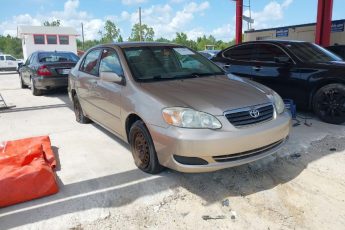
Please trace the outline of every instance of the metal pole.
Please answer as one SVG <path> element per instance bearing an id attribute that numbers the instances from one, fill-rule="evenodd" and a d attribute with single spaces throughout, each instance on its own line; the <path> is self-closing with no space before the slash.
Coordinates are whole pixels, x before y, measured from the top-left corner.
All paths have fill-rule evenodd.
<path id="1" fill-rule="evenodd" d="M 315 37 L 315 43 L 325 47 L 329 46 L 330 42 L 331 29 L 332 23 L 332 16 L 333 0 L 319 0 L 318 3 L 318 8 L 317 19 Z"/>
<path id="2" fill-rule="evenodd" d="M 243 11 L 243 0 L 237 0 L 236 3 L 236 44 L 238 44 L 242 43 L 242 29 Z"/>
<path id="3" fill-rule="evenodd" d="M 82 31 L 82 48 L 84 51 L 84 34 L 83 23 L 81 23 Z"/>
<path id="4" fill-rule="evenodd" d="M 141 7 L 139 7 L 139 40 L 142 41 L 142 28 L 141 13 Z"/>
<path id="5" fill-rule="evenodd" d="M 252 19 L 251 14 L 251 0 L 249 0 L 249 6 L 248 4 L 249 8 L 249 18 Z M 249 22 L 249 29 L 253 28 L 252 27 L 251 22 Z"/>

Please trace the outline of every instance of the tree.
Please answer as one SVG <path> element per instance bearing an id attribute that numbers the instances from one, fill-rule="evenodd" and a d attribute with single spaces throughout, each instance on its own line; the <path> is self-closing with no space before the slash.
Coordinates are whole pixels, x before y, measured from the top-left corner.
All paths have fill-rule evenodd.
<path id="1" fill-rule="evenodd" d="M 46 21 L 42 24 L 45 26 L 51 26 L 58 27 L 62 24 L 61 23 L 59 19 L 58 20 L 54 20 L 50 22 L 48 21 Z"/>
<path id="2" fill-rule="evenodd" d="M 129 39 L 129 41 L 141 41 L 139 40 L 146 41 L 153 41 L 154 36 L 154 32 L 153 28 L 148 26 L 149 25 L 143 24 L 142 23 L 141 28 L 140 30 L 140 25 L 138 23 L 134 25 L 133 24 L 131 36 Z M 140 39 L 140 32 L 141 30 L 141 33 L 142 39 Z"/>
<path id="3" fill-rule="evenodd" d="M 6 54 L 8 54 L 12 55 L 17 58 L 21 58 L 23 57 L 22 50 L 22 44 L 20 39 L 15 37 L 11 37 L 10 35 L 5 36 L 1 36 L 0 34 L 0 51 Z"/>
<path id="4" fill-rule="evenodd" d="M 157 39 L 156 38 L 156 42 L 163 42 L 167 43 L 172 42 L 170 40 L 162 37 Z"/>
<path id="5" fill-rule="evenodd" d="M 115 23 L 109 20 L 108 20 L 105 22 L 104 31 L 99 31 L 99 33 L 101 36 L 101 42 L 104 43 L 109 43 L 113 42 L 117 39 L 119 38 L 120 34 L 120 29 L 118 28 L 117 27 Z"/>
<path id="6" fill-rule="evenodd" d="M 174 43 L 186 46 L 192 49 L 193 49 L 197 50 L 198 46 L 197 48 L 197 42 L 193 41 L 194 40 L 189 40 L 187 34 L 186 34 L 182 32 L 181 33 L 177 32 L 176 34 L 176 38 L 173 41 Z"/>
<path id="7" fill-rule="evenodd" d="M 123 42 L 123 37 L 120 35 L 119 34 L 118 42 Z"/>

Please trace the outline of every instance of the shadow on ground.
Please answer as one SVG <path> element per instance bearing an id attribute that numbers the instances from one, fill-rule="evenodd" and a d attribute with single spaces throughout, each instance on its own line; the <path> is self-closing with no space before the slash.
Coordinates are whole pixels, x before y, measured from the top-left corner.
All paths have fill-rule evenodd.
<path id="1" fill-rule="evenodd" d="M 168 170 L 157 176 L 148 175 L 137 169 L 93 179 L 65 185 L 61 181 L 59 182 L 60 192 L 55 195 L 1 209 L 0 212 L 0 223 L 1 229 L 11 228 L 52 218 L 71 213 L 98 208 L 112 208 L 130 204 L 141 197 L 154 195 L 160 192 L 180 188 L 184 188 L 203 199 L 207 205 L 219 202 L 228 197 L 246 196 L 251 194 L 270 189 L 278 185 L 288 182 L 296 177 L 306 168 L 308 164 L 330 154 L 345 150 L 345 138 L 336 138 L 328 136 L 322 140 L 313 142 L 308 150 L 301 150 L 301 152 L 289 152 L 289 149 L 283 149 L 274 156 L 249 164 L 220 171 L 211 173 L 195 174 L 186 174 Z M 96 125 L 94 126 L 97 127 L 122 145 L 128 147 L 128 145 L 108 132 Z M 53 94 L 45 96 L 56 96 L 70 104 L 65 94 Z"/>

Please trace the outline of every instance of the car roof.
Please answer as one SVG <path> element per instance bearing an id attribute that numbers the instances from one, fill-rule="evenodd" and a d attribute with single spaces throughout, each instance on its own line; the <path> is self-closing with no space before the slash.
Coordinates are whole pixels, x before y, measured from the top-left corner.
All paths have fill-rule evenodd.
<path id="1" fill-rule="evenodd" d="M 310 43 L 310 42 L 295 40 L 262 40 L 258 41 L 251 41 L 240 43 L 243 44 L 249 44 L 266 43 L 283 44 L 283 45 L 297 43 Z"/>
<path id="2" fill-rule="evenodd" d="M 102 44 L 95 47 L 110 46 L 117 46 L 121 48 L 142 47 L 163 46 L 172 46 L 176 47 L 177 46 L 181 47 L 181 45 L 176 44 L 172 43 L 156 42 L 118 42 L 120 43 L 116 43 Z"/>

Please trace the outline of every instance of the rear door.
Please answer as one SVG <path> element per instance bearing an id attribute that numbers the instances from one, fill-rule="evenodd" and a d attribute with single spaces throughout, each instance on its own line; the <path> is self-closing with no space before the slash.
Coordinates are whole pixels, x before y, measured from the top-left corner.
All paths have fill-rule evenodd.
<path id="1" fill-rule="evenodd" d="M 102 50 L 101 48 L 97 48 L 88 52 L 88 53 L 84 58 L 80 66 L 78 73 L 78 80 L 76 83 L 76 89 L 79 100 L 85 113 L 93 119 L 97 112 L 97 107 L 93 104 L 97 95 L 95 89 L 97 85 L 97 82 L 99 78 L 99 58 Z"/>
<path id="2" fill-rule="evenodd" d="M 254 55 L 253 46 L 252 44 L 243 44 L 237 46 L 231 47 L 218 53 L 217 56 L 212 59 L 215 62 L 227 72 L 230 73 L 243 77 L 250 78 L 252 73 L 252 56 Z"/>
<path id="3" fill-rule="evenodd" d="M 103 125 L 120 135 L 122 130 L 121 123 L 121 95 L 124 85 L 111 82 L 107 82 L 100 79 L 98 79 L 97 84 L 95 88 L 96 93 L 96 97 L 94 97 L 92 103 L 96 105 L 99 111 L 95 119 L 101 121 Z M 124 77 L 124 73 L 117 53 L 113 48 L 105 48 L 102 52 L 100 62 L 99 72 L 113 72 L 120 76 Z"/>

